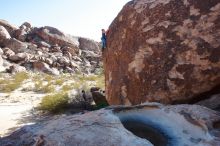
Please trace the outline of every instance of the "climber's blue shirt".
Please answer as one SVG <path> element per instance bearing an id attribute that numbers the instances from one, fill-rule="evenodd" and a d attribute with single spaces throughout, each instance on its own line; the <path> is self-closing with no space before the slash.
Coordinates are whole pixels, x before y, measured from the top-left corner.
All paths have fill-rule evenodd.
<path id="1" fill-rule="evenodd" d="M 106 48 L 107 47 L 106 44 L 106 34 L 104 33 L 102 33 L 102 39 L 101 37 L 102 43 L 102 49 Z"/>
<path id="2" fill-rule="evenodd" d="M 101 40 L 106 40 L 106 34 L 104 33 L 102 33 L 102 37 Z"/>

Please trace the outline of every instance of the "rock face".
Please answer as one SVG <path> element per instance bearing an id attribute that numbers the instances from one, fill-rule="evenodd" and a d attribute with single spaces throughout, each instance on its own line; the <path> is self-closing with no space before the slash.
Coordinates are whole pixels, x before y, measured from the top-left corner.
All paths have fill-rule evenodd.
<path id="1" fill-rule="evenodd" d="M 19 146 L 24 145 L 47 146 L 57 146 L 61 145 L 70 146 L 104 146 L 142 146 L 163 145 L 168 144 L 174 146 L 184 146 L 188 145 L 191 146 L 195 145 L 206 146 L 216 146 L 220 144 L 220 140 L 218 134 L 220 133 L 216 126 L 212 126 L 217 124 L 220 119 L 220 116 L 216 112 L 200 106 L 182 105 L 165 107 L 158 104 L 148 104 L 132 107 L 116 107 L 108 109 L 104 109 L 94 112 L 90 112 L 80 115 L 68 115 L 58 116 L 31 126 L 26 126 L 15 132 L 7 137 L 0 138 L 0 146 Z M 131 124 L 134 129 L 131 129 L 130 124 Z M 160 120 L 157 119 L 159 115 Z"/>
<path id="2" fill-rule="evenodd" d="M 100 70 L 101 52 L 98 43 L 94 41 L 89 39 L 76 37 L 69 35 L 65 34 L 59 30 L 55 28 L 47 26 L 38 28 L 33 26 L 27 22 L 23 23 L 18 29 L 6 21 L 0 19 L 0 46 L 4 53 L 1 57 L 12 64 L 7 67 L 7 69 L 10 73 L 10 66 L 16 65 L 24 67 L 28 70 L 38 71 L 57 75 L 62 72 L 75 73 L 95 73 Z M 1 72 L 5 70 L 1 70 Z"/>
<path id="3" fill-rule="evenodd" d="M 198 0 L 164 0 L 155 0 L 151 1 L 147 0 L 133 0 L 125 5 L 122 10 L 110 26 L 108 36 L 108 47 L 104 53 L 106 84 L 106 92 L 108 100 L 110 104 L 138 104 L 147 101 L 156 101 L 164 103 L 184 103 L 193 102 L 193 100 L 197 100 L 200 94 L 209 91 L 220 85 L 220 0 L 207 0 L 202 2 Z"/>
<path id="4" fill-rule="evenodd" d="M 4 42 L 6 40 L 11 38 L 10 35 L 6 29 L 2 26 L 0 26 L 0 43 Z"/>

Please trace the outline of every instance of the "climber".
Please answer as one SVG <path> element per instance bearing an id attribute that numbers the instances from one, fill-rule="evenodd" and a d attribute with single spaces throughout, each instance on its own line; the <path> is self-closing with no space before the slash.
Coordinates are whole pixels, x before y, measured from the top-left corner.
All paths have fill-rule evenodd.
<path id="1" fill-rule="evenodd" d="M 102 31 L 102 35 L 101 39 L 102 43 L 102 51 L 104 51 L 104 50 L 107 46 L 106 40 L 107 42 L 106 33 L 105 29 L 100 30 Z"/>

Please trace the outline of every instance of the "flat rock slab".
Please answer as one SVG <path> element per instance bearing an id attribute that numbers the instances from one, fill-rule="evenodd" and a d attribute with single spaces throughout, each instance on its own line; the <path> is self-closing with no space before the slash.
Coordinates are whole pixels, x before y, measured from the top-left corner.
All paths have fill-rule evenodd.
<path id="1" fill-rule="evenodd" d="M 213 127 L 213 124 L 220 121 L 220 117 L 219 113 L 213 111 L 203 107 L 195 105 L 164 106 L 159 104 L 144 104 L 146 105 L 132 106 L 121 106 L 113 107 L 83 114 L 73 115 L 66 115 L 56 116 L 48 120 L 30 126 L 26 126 L 15 132 L 10 136 L 1 138 L 0 143 L 1 146 L 39 145 L 46 146 L 56 146 L 60 145 L 71 146 L 104 146 L 144 146 L 142 145 L 151 146 L 154 141 L 150 137 L 148 142 L 148 137 L 139 137 L 138 133 L 132 132 L 124 128 L 124 125 L 126 128 L 126 121 L 132 120 L 140 123 L 147 128 L 143 130 L 149 129 L 160 134 L 154 138 L 160 139 L 165 138 L 169 145 L 174 146 L 193 146 L 191 145 L 208 146 L 219 145 L 220 143 L 218 127 Z"/>

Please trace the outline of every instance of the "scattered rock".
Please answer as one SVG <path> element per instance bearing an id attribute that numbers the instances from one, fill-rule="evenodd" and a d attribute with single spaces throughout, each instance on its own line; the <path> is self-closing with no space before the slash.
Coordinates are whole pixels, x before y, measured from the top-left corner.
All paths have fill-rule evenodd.
<path id="1" fill-rule="evenodd" d="M 220 0 L 208 0 L 202 4 L 200 0 L 188 1 L 190 0 L 180 1 L 171 0 L 161 1 L 133 0 L 125 5 L 121 12 L 120 12 L 111 25 L 107 37 L 107 42 L 108 46 L 104 53 L 106 88 L 107 99 L 110 104 L 139 104 L 147 101 L 151 102 L 153 101 L 170 104 L 195 102 L 202 99 L 198 98 L 200 94 L 211 90 L 220 85 L 220 49 L 218 49 L 220 46 Z"/>
<path id="2" fill-rule="evenodd" d="M 47 43 L 43 41 L 39 41 L 38 43 L 38 47 L 42 47 L 49 48 L 52 47 Z"/>
<path id="3" fill-rule="evenodd" d="M 10 66 L 8 70 L 7 68 L 7 72 L 10 73 L 15 74 L 13 73 L 24 72 L 26 71 L 26 68 L 22 66 L 14 64 L 15 65 Z"/>
<path id="4" fill-rule="evenodd" d="M 17 53 L 19 54 L 9 56 L 9 60 L 13 62 L 16 62 L 27 61 L 30 55 L 26 53 Z"/>
<path id="5" fill-rule="evenodd" d="M 15 55 L 14 51 L 10 50 L 12 49 L 7 48 L 3 48 L 4 55 L 6 55 L 8 57 Z"/>
<path id="6" fill-rule="evenodd" d="M 40 62 L 45 63 L 39 68 L 43 67 L 45 72 L 52 74 L 59 74 L 59 72 L 66 72 L 73 73 L 77 72 L 80 73 L 82 72 L 87 74 L 90 73 L 95 73 L 96 68 L 100 68 L 100 66 L 95 65 L 101 60 L 100 51 L 97 47 L 96 42 L 88 39 L 80 38 L 81 42 L 80 48 L 79 38 L 68 35 L 63 33 L 57 29 L 49 26 L 39 28 L 35 27 L 32 27 L 30 23 L 26 22 L 22 24 L 18 29 L 9 24 L 8 22 L 0 20 L 0 45 L 3 49 L 4 55 L 3 53 L 2 58 L 10 62 L 16 63 L 23 66 L 28 70 L 33 70 L 33 62 Z M 82 53 L 81 49 L 85 50 L 83 51 L 90 50 Z M 37 64 L 38 71 L 42 71 L 42 69 L 39 69 Z M 10 37 L 9 31 L 12 33 Z M 2 22 L 5 25 L 1 25 Z M 51 68 L 54 67 L 55 69 Z"/>
<path id="7" fill-rule="evenodd" d="M 78 49 L 66 46 L 67 47 L 63 47 L 62 50 L 64 54 L 67 53 L 69 53 L 73 56 L 77 55 Z"/>
<path id="8" fill-rule="evenodd" d="M 29 22 L 25 22 L 20 26 L 23 27 L 23 26 L 27 28 L 25 29 L 31 29 L 32 27 L 32 26 Z"/>
<path id="9" fill-rule="evenodd" d="M 54 75 L 59 75 L 59 71 L 58 70 L 54 68 L 50 68 L 49 65 L 43 62 L 35 61 L 37 62 L 33 62 L 33 69 L 40 72 L 43 72 Z"/>
<path id="10" fill-rule="evenodd" d="M 25 42 L 27 37 L 27 32 L 23 29 L 19 29 L 15 31 L 15 38 L 19 40 L 20 41 Z"/>

